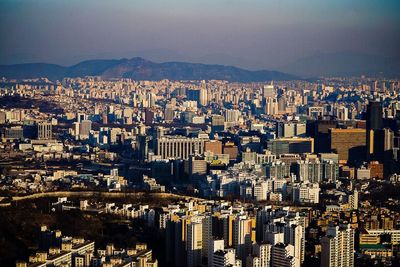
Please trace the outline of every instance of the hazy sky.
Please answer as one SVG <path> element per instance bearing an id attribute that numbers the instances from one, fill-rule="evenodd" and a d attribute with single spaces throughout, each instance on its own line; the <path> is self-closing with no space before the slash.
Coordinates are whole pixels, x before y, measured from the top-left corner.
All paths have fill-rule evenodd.
<path id="1" fill-rule="evenodd" d="M 394 0 L 0 0 L 0 64 L 35 62 L 45 62 L 66 65 L 74 64 L 82 60 L 96 58 L 115 58 L 140 56 L 159 61 L 178 60 L 231 64 L 249 68 L 277 68 L 304 57 L 320 53 L 352 52 L 400 58 L 400 0 Z"/>

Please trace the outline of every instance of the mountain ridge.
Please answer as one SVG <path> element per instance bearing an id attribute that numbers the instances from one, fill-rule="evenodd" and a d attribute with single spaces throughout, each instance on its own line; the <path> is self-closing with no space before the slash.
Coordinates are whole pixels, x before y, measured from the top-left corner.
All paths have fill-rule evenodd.
<path id="1" fill-rule="evenodd" d="M 0 65 L 0 77 L 4 77 L 8 79 L 26 79 L 46 77 L 51 80 L 59 80 L 68 77 L 100 76 L 107 79 L 116 78 L 131 78 L 135 80 L 159 80 L 163 79 L 178 80 L 209 80 L 213 79 L 220 80 L 227 80 L 231 82 L 261 82 L 273 80 L 291 80 L 298 79 L 297 76 L 278 71 L 264 70 L 248 70 L 232 66 L 213 64 L 192 63 L 176 61 L 158 63 L 139 57 L 135 57 L 130 59 L 99 59 L 87 60 L 71 66 L 62 66 L 54 64 L 40 63 L 33 63 L 9 65 Z"/>

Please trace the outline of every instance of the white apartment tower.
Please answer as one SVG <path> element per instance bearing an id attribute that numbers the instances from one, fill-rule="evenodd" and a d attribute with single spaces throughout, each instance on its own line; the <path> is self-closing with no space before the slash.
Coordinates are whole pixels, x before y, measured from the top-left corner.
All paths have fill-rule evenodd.
<path id="1" fill-rule="evenodd" d="M 322 250 L 321 251 L 321 267 L 354 267 L 354 230 L 348 225 L 342 225 L 340 226 L 332 226 L 328 227 L 326 236 L 321 239 Z"/>

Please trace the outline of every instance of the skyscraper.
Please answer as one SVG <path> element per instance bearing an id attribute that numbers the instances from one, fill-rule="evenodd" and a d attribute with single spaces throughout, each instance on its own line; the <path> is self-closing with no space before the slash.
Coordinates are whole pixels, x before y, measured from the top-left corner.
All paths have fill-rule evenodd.
<path id="1" fill-rule="evenodd" d="M 383 128 L 383 115 L 381 103 L 376 101 L 370 101 L 367 107 L 366 118 L 366 134 L 367 156 L 367 161 L 374 160 L 374 132 Z"/>

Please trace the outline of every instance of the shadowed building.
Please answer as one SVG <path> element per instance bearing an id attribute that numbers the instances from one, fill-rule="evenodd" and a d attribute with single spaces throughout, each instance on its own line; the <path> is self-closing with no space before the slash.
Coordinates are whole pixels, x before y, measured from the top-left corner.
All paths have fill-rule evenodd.
<path id="1" fill-rule="evenodd" d="M 365 129 L 329 129 L 330 137 L 330 147 L 331 151 L 337 153 L 339 158 L 339 163 L 348 163 L 353 164 L 358 161 L 362 162 L 364 159 L 366 142 L 365 137 Z"/>

